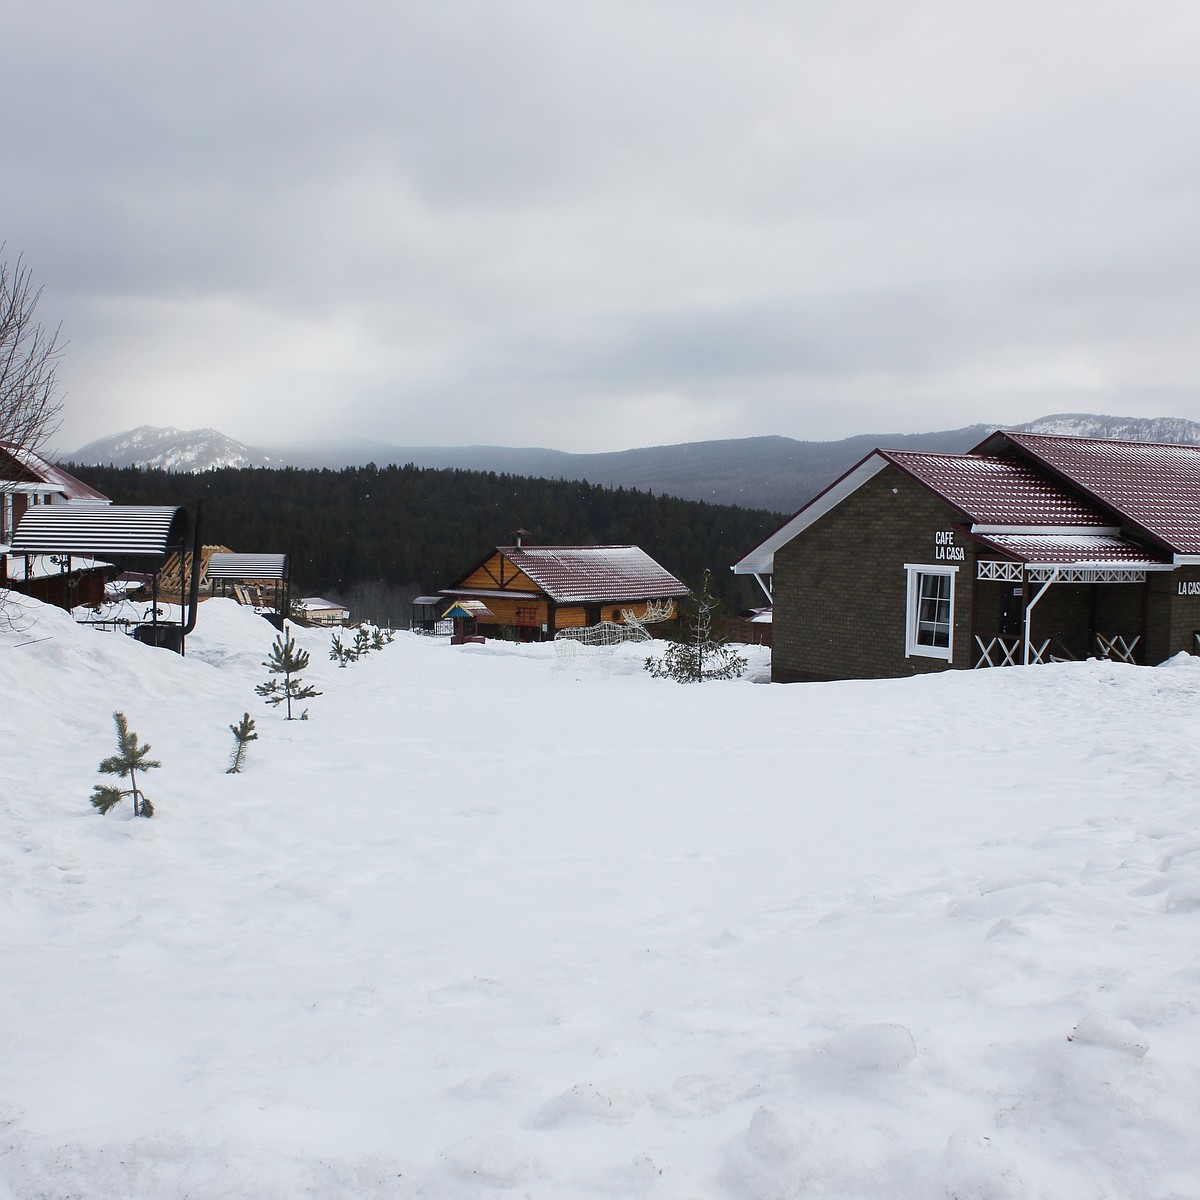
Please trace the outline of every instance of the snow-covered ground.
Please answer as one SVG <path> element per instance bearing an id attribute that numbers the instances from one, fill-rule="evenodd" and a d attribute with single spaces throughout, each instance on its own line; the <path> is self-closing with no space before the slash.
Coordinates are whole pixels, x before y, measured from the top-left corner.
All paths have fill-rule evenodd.
<path id="1" fill-rule="evenodd" d="M 683 687 L 645 675 L 637 646 L 619 649 L 608 678 L 593 659 L 555 677 L 551 647 L 452 646 L 408 635 L 346 670 L 328 661 L 329 632 L 299 632 L 312 654 L 310 720 L 287 723 L 252 693 L 275 632 L 254 614 L 222 600 L 205 602 L 185 659 L 40 609 L 36 626 L 0 637 L 3 757 L 0 850 L 0 1198 L 422 1197 L 884 1198 L 1180 1200 L 1200 1195 L 1200 768 L 1196 760 L 1200 659 L 1149 670 L 1092 662 L 878 682 L 778 687 L 747 681 Z M 116 708 L 164 764 L 145 779 L 157 816 L 97 815 L 87 803 L 99 761 L 113 750 Z M 232 724 L 248 709 L 260 729 L 242 775 L 226 775 Z"/>

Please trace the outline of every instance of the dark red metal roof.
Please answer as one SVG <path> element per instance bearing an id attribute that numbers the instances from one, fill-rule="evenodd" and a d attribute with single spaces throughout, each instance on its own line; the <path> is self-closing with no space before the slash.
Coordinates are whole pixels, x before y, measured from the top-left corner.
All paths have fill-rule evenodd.
<path id="1" fill-rule="evenodd" d="M 1005 430 L 999 437 L 1006 438 L 1052 470 L 1097 498 L 1100 502 L 1182 554 L 1200 554 L 1200 446 L 1133 442 L 1078 437 L 1039 435 Z"/>
<path id="2" fill-rule="evenodd" d="M 107 502 L 107 497 L 31 449 L 17 446 L 9 442 L 0 442 L 0 477 L 16 482 L 27 481 L 45 484 L 55 488 L 70 501 Z"/>
<path id="3" fill-rule="evenodd" d="M 613 600 L 660 599 L 686 596 L 689 589 L 637 546 L 498 546 L 499 551 L 556 603 L 583 603 Z"/>
<path id="4" fill-rule="evenodd" d="M 1074 495 L 1033 467 L 1009 458 L 978 455 L 958 455 L 889 451 L 879 451 L 881 455 L 957 508 L 978 524 L 1092 528 L 1112 526 L 1115 522 L 1099 508 Z"/>
<path id="5" fill-rule="evenodd" d="M 1163 557 L 1151 554 L 1146 549 L 1118 536 L 1091 534 L 1043 535 L 1015 533 L 974 535 L 982 545 L 998 550 L 1026 564 L 1108 566 L 1134 568 L 1153 568 L 1165 565 Z"/>

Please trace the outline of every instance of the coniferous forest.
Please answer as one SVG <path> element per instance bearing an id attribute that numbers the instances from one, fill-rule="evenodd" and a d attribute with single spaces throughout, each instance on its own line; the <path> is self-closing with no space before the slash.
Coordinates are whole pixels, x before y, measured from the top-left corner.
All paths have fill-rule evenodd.
<path id="1" fill-rule="evenodd" d="M 732 576 L 729 567 L 781 522 L 779 513 L 683 500 L 624 488 L 475 471 L 369 465 L 338 470 L 229 468 L 188 475 L 147 469 L 67 465 L 69 470 L 119 504 L 180 504 L 194 512 L 198 498 L 205 500 L 202 540 L 240 552 L 289 553 L 298 594 L 320 594 L 348 605 L 356 616 L 406 625 L 412 596 L 450 585 L 519 529 L 527 529 L 534 544 L 637 544 L 693 589 L 708 568 L 725 614 L 765 602 L 754 580 Z"/>

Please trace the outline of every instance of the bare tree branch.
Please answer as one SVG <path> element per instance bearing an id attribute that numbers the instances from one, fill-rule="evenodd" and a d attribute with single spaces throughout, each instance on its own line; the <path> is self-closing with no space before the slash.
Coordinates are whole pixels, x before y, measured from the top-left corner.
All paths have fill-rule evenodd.
<path id="1" fill-rule="evenodd" d="M 64 347 L 59 345 L 60 326 L 48 331 L 37 322 L 35 313 L 41 296 L 41 288 L 34 288 L 31 272 L 21 255 L 11 264 L 3 260 L 4 243 L 0 243 L 0 441 L 18 449 L 37 450 L 57 431 L 61 404 L 57 399 L 57 371 Z"/>

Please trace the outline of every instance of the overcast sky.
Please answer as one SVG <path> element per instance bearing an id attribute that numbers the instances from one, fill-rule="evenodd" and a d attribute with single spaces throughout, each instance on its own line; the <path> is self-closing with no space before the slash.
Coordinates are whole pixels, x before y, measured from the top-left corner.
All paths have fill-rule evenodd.
<path id="1" fill-rule="evenodd" d="M 252 445 L 363 435 L 409 445 L 488 443 L 587 451 L 769 433 L 807 439 L 1021 421 L 1058 411 L 1200 418 L 1200 12 L 1196 0 L 1003 0 L 677 0 L 365 0 L 361 2 L 17 0 L 6 8 L 1 56 L 9 101 L 0 135 L 0 235 L 44 286 L 39 316 L 64 334 L 62 451 L 138 424 L 214 427 Z"/>

